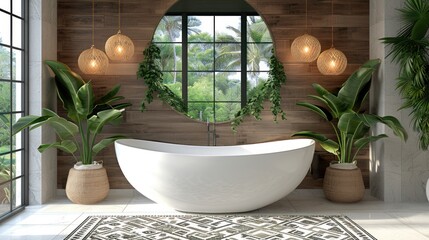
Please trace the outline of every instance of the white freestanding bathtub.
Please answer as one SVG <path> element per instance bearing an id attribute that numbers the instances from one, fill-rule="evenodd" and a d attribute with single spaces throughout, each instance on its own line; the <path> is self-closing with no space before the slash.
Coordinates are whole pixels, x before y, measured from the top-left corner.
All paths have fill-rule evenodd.
<path id="1" fill-rule="evenodd" d="M 315 144 L 313 140 L 305 139 L 286 140 L 254 144 L 230 146 L 193 146 L 132 139 L 122 139 L 115 142 L 115 148 L 120 167 L 127 179 L 134 188 L 147 197 L 156 202 L 184 212 L 210 213 L 225 213 L 250 211 L 263 207 L 279 200 L 295 189 L 304 178 L 310 167 L 314 152 Z"/>

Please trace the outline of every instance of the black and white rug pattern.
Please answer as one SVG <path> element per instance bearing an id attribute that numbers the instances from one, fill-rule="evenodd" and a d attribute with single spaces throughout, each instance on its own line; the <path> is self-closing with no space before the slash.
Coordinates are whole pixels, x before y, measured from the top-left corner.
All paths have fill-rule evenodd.
<path id="1" fill-rule="evenodd" d="M 345 216 L 310 216 L 290 215 L 268 216 L 249 216 L 237 215 L 233 216 L 217 215 L 188 215 L 160 216 L 150 215 L 132 216 L 123 215 L 119 216 L 91 216 L 85 219 L 80 226 L 64 239 L 71 240 L 86 239 L 91 240 L 120 239 L 135 240 L 140 239 L 149 240 L 181 240 L 185 239 L 196 240 L 216 240 L 220 239 L 229 240 L 278 240 L 282 239 L 301 240 L 305 239 L 316 240 L 324 240 L 328 239 L 343 240 L 373 240 L 374 238 L 357 224 Z"/>

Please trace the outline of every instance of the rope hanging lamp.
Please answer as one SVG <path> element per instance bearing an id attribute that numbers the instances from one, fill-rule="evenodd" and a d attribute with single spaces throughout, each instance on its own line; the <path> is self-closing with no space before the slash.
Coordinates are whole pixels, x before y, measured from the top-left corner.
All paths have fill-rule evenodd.
<path id="1" fill-rule="evenodd" d="M 127 36 L 122 34 L 120 29 L 121 27 L 121 11 L 120 4 L 121 6 L 121 1 L 119 0 L 118 28 L 118 32 L 107 40 L 105 44 L 105 50 L 108 57 L 112 60 L 116 60 L 125 61 L 130 59 L 134 54 L 134 45 L 131 39 Z"/>
<path id="2" fill-rule="evenodd" d="M 313 36 L 308 34 L 308 7 L 307 0 L 306 1 L 306 34 L 302 35 L 298 37 L 292 42 L 291 47 L 291 53 L 294 59 L 300 62 L 311 62 L 315 60 L 316 60 L 319 55 L 321 50 L 321 46 L 319 41 L 318 40 L 318 39 Z"/>
<path id="3" fill-rule="evenodd" d="M 347 66 L 347 58 L 344 53 L 334 47 L 333 40 L 333 0 L 331 0 L 331 48 L 322 52 L 317 60 L 317 66 L 319 71 L 324 75 L 339 75 L 344 72 Z"/>
<path id="4" fill-rule="evenodd" d="M 94 46 L 94 0 L 92 0 L 92 44 L 91 48 L 85 50 L 79 55 L 78 62 L 79 69 L 84 73 L 87 74 L 105 74 L 106 71 L 109 65 L 109 61 L 105 53 Z"/>

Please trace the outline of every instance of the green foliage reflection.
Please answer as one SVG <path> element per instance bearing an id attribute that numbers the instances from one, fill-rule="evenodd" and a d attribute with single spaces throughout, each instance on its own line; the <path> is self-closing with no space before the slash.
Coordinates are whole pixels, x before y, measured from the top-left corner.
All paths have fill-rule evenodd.
<path id="1" fill-rule="evenodd" d="M 188 99 L 187 115 L 191 118 L 203 121 L 218 122 L 232 120 L 237 112 L 241 109 L 241 101 L 254 95 L 261 87 L 268 77 L 268 67 L 272 51 L 272 41 L 267 27 L 260 16 L 248 16 L 246 20 L 247 61 L 245 65 L 247 69 L 242 69 L 241 22 L 240 17 L 210 16 L 187 16 L 187 23 L 183 25 L 182 16 L 165 16 L 161 21 L 156 30 L 153 41 L 160 50 L 159 68 L 163 83 L 174 95 Z M 247 96 L 241 96 L 241 71 L 247 71 Z M 187 49 L 182 49 L 182 33 L 183 27 L 187 27 Z M 182 71 L 183 58 L 182 60 L 182 51 L 187 51 L 187 58 L 186 75 Z M 188 96 L 182 96 L 183 88 L 183 81 L 185 77 Z"/>

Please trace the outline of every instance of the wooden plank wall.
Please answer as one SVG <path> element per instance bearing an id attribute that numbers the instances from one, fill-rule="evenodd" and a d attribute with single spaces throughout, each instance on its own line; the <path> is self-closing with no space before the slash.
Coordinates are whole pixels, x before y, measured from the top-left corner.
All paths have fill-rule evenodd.
<path id="1" fill-rule="evenodd" d="M 219 136 L 217 140 L 218 145 L 230 145 L 261 142 L 291 138 L 291 134 L 300 130 L 311 130 L 333 135 L 329 125 L 316 115 L 296 105 L 298 101 L 307 100 L 306 96 L 314 93 L 311 84 L 318 83 L 329 89 L 336 89 L 355 70 L 369 58 L 369 0 L 334 0 L 334 45 L 348 56 L 348 67 L 342 76 L 323 76 L 318 72 L 316 63 L 304 64 L 295 62 L 290 56 L 290 45 L 294 38 L 305 33 L 305 0 L 247 0 L 264 19 L 269 27 L 275 43 L 277 56 L 283 64 L 288 78 L 287 83 L 282 89 L 282 105 L 287 114 L 287 120 L 273 124 L 272 117 L 268 111 L 264 111 L 262 122 L 248 117 L 235 134 L 231 131 L 229 123 L 218 124 L 216 129 Z M 111 61 L 107 75 L 99 76 L 83 75 L 77 67 L 77 60 L 80 52 L 91 46 L 91 28 L 92 20 L 90 0 L 58 0 L 58 60 L 65 63 L 88 80 L 92 80 L 97 95 L 103 93 L 116 84 L 122 84 L 121 94 L 134 105 L 126 111 L 125 122 L 119 126 L 110 126 L 105 128 L 104 135 L 123 134 L 132 138 L 147 139 L 187 144 L 207 145 L 206 123 L 188 119 L 157 100 L 149 106 L 148 111 L 142 113 L 139 108 L 145 89 L 142 80 L 138 80 L 135 75 L 138 64 L 143 59 L 142 52 L 147 45 L 161 17 L 176 0 L 122 0 L 121 30 L 133 40 L 135 45 L 135 56 L 128 62 L 124 63 Z M 331 0 L 308 0 L 308 32 L 319 39 L 324 50 L 331 46 Z M 118 0 L 95 0 L 95 46 L 103 50 L 106 39 L 117 32 L 118 8 Z M 108 171 L 111 188 L 132 188 L 121 172 L 116 159 L 113 146 L 99 154 L 97 159 L 103 160 Z M 302 188 L 321 188 L 323 169 L 333 158 L 317 147 L 320 158 L 319 164 L 320 168 L 307 176 L 300 186 Z M 58 159 L 58 188 L 64 188 L 69 168 L 73 166 L 73 158 L 60 152 Z M 368 165 L 369 153 L 367 149 L 359 157 L 359 165 L 362 169 L 367 187 L 369 182 Z"/>

